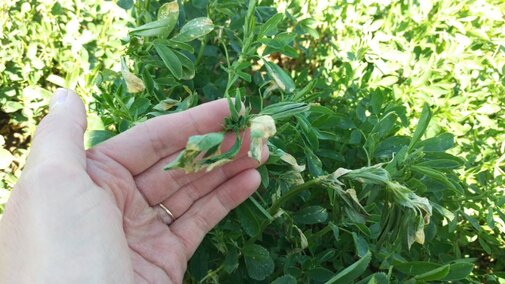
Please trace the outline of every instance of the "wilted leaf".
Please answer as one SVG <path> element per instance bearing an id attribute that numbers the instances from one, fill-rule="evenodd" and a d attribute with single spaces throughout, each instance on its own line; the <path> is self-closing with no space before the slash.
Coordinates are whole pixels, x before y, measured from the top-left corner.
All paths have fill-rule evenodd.
<path id="1" fill-rule="evenodd" d="M 260 115 L 262 116 L 257 116 L 252 119 L 251 120 L 250 132 L 251 134 L 250 149 L 248 153 L 248 156 L 254 159 L 259 162 L 261 158 L 262 149 L 264 140 L 269 138 L 273 136 L 276 132 L 275 123 L 271 116 L 265 115 Z"/>
<path id="2" fill-rule="evenodd" d="M 305 169 L 305 165 L 298 165 L 298 164 L 295 158 L 291 155 L 287 153 L 283 152 L 283 153 L 280 157 L 280 159 L 289 164 L 294 168 L 292 169 L 298 172 L 303 172 Z"/>
<path id="3" fill-rule="evenodd" d="M 293 81 L 289 75 L 281 68 L 277 65 L 271 62 L 265 61 L 265 65 L 269 75 L 270 75 L 277 85 L 281 90 L 286 92 L 287 93 L 291 93 L 295 90 L 295 85 Z"/>
<path id="4" fill-rule="evenodd" d="M 168 98 L 161 101 L 156 105 L 152 108 L 159 111 L 167 111 L 175 106 L 180 103 L 180 101 L 169 98 Z"/>
<path id="5" fill-rule="evenodd" d="M 136 93 L 144 91 L 145 87 L 143 81 L 135 75 L 129 71 L 129 70 L 123 57 L 121 60 L 121 72 L 127 86 L 127 91 L 131 93 Z"/>

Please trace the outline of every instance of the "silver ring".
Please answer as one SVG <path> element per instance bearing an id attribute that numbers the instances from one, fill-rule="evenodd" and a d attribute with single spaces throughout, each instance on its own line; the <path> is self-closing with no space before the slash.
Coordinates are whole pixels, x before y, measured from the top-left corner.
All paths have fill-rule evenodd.
<path id="1" fill-rule="evenodd" d="M 163 213 L 161 213 L 160 216 L 163 222 L 168 225 L 169 225 L 176 220 L 172 212 L 165 206 L 161 203 L 158 203 L 159 207 L 165 212 Z"/>

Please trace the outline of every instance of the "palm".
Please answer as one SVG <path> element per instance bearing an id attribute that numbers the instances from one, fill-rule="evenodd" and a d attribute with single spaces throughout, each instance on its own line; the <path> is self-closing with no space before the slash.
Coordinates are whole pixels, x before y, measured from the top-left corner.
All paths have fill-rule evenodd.
<path id="1" fill-rule="evenodd" d="M 181 283 L 189 259 L 207 232 L 221 220 L 233 208 L 250 196 L 260 183 L 259 174 L 253 169 L 259 164 L 246 156 L 247 149 L 242 149 L 235 161 L 207 173 L 203 172 L 188 175 L 176 170 L 167 172 L 162 171 L 163 166 L 174 158 L 184 147 L 189 136 L 221 130 L 222 121 L 228 114 L 227 100 L 221 100 L 205 104 L 190 110 L 149 120 L 89 150 L 84 151 L 83 140 L 86 119 L 84 107 L 80 98 L 68 90 L 59 89 L 52 100 L 50 111 L 38 127 L 25 168 L 10 199 L 0 223 L 0 245 L 2 249 L 0 256 L 0 282 L 30 283 L 43 281 L 49 283 Z M 176 219 L 169 226 L 161 218 L 168 216 L 159 207 L 160 202 L 170 209 Z M 228 137 L 229 142 L 233 144 L 233 137 Z"/>
<path id="2" fill-rule="evenodd" d="M 86 172 L 96 185 L 112 194 L 114 201 L 104 206 L 117 207 L 122 214 L 122 221 L 119 217 L 114 222 L 122 222 L 124 234 L 114 236 L 120 243 L 126 243 L 130 251 L 131 263 L 136 280 L 152 283 L 182 282 L 187 262 L 207 232 L 231 210 L 249 196 L 258 187 L 259 175 L 253 169 L 258 164 L 245 155 L 247 149 L 243 149 L 236 161 L 207 173 L 184 174 L 180 171 L 163 172 L 162 168 L 169 161 L 174 158 L 183 146 L 188 136 L 218 130 L 223 117 L 227 114 L 226 104 L 222 101 L 205 105 L 200 108 L 208 108 L 183 113 L 170 117 L 163 117 L 149 121 L 86 152 Z M 169 227 L 161 221 L 160 214 L 167 214 L 158 208 L 159 203 L 166 205 L 177 218 Z"/>

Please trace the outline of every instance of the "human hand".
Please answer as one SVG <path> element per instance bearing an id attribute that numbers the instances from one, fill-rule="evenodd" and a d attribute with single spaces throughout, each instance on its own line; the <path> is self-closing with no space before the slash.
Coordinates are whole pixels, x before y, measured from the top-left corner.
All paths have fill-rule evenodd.
<path id="1" fill-rule="evenodd" d="M 147 121 L 89 150 L 84 151 L 83 136 L 86 126 L 85 109 L 79 97 L 67 89 L 58 89 L 52 99 L 49 113 L 38 126 L 24 171 L 13 191 L 0 224 L 0 283 L 40 282 L 45 283 L 129 283 L 133 282 L 162 283 L 181 283 L 188 261 L 208 231 L 256 190 L 260 183 L 260 176 L 254 168 L 258 166 L 257 162 L 247 157 L 247 147 L 241 150 L 236 160 L 213 171 L 187 174 L 177 170 L 165 172 L 161 169 L 182 150 L 189 136 L 220 130 L 224 118 L 229 114 L 226 100 L 214 101 L 180 113 L 158 117 Z M 177 218 L 168 226 L 161 220 L 168 215 L 156 204 L 163 203 Z M 263 151 L 263 161 L 267 159 L 268 151 Z"/>

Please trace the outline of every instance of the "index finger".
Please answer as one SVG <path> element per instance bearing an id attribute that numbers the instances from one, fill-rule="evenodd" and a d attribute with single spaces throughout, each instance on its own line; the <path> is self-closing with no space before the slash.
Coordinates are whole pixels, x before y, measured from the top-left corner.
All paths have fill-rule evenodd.
<path id="1" fill-rule="evenodd" d="M 223 121 L 229 114 L 228 104 L 226 99 L 222 99 L 206 103 L 183 112 L 156 117 L 134 127 L 125 132 L 110 139 L 94 147 L 91 151 L 98 151 L 105 154 L 127 168 L 133 175 L 137 175 L 147 169 L 161 159 L 182 149 L 186 144 L 188 137 L 222 130 Z"/>

